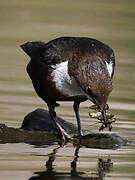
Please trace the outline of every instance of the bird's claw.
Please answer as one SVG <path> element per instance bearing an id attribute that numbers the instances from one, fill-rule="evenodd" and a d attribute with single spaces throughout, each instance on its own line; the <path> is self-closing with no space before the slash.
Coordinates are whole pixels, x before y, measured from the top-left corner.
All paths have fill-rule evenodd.
<path id="1" fill-rule="evenodd" d="M 81 138 L 83 136 L 78 135 L 80 136 L 74 136 L 72 138 L 69 134 L 68 135 L 66 131 L 61 131 L 61 137 L 62 135 L 61 140 L 59 143 L 60 146 L 63 147 L 68 143 L 66 142 L 70 142 L 75 146 L 79 144 L 80 144 Z"/>

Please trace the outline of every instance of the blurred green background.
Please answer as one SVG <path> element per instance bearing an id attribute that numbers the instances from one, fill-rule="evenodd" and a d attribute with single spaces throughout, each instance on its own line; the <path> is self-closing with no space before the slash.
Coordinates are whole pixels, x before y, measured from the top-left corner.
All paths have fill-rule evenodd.
<path id="1" fill-rule="evenodd" d="M 115 101 L 126 103 L 135 103 L 135 37 L 135 1 L 131 0 L 67 0 L 25 0 L 21 1 L 17 0 L 0 0 L 0 72 L 0 95 L 17 95 L 34 96 L 35 94 L 32 88 L 27 88 L 29 84 L 31 84 L 30 80 L 25 70 L 25 68 L 29 58 L 23 53 L 19 46 L 26 41 L 30 41 L 41 40 L 46 42 L 60 36 L 83 36 L 95 38 L 109 45 L 114 49 L 116 58 L 116 69 L 114 79 L 114 88 L 109 101 Z M 20 86 L 22 88 L 16 88 Z"/>

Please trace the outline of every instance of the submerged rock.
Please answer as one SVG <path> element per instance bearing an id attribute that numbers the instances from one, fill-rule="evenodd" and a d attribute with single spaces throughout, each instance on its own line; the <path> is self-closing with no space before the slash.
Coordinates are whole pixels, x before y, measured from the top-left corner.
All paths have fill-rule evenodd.
<path id="1" fill-rule="evenodd" d="M 53 134 L 49 132 L 33 131 L 21 130 L 23 129 L 17 128 L 9 127 L 4 124 L 0 124 L 0 142 L 1 144 L 6 143 L 22 143 L 20 142 L 31 143 L 35 142 L 44 143 L 42 142 L 51 143 L 57 141 L 57 139 Z"/>
<path id="2" fill-rule="evenodd" d="M 108 149 L 116 149 L 122 147 L 120 146 L 125 146 L 128 142 L 127 140 L 114 133 L 90 133 L 92 134 L 88 134 L 82 138 L 81 143 L 81 145 L 86 147 L 89 148 L 93 148 Z"/>

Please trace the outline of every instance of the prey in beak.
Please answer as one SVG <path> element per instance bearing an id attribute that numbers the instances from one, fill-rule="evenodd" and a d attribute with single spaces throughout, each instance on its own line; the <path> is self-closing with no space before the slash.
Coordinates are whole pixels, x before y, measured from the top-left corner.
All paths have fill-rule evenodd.
<path id="1" fill-rule="evenodd" d="M 110 111 L 109 110 L 108 112 L 109 108 L 108 104 L 106 104 L 106 108 L 102 109 L 98 108 L 100 107 L 96 105 L 89 106 L 91 107 L 88 107 L 96 112 L 89 112 L 89 116 L 92 118 L 94 118 L 98 119 L 99 123 L 100 123 L 102 124 L 99 129 L 99 131 L 103 131 L 105 129 L 103 128 L 108 128 L 110 132 L 112 129 L 112 123 L 116 121 L 116 119 L 113 114 L 112 115 Z"/>
<path id="2" fill-rule="evenodd" d="M 91 101 L 95 104 L 91 106 L 90 105 L 90 109 L 94 109 L 95 111 L 96 112 L 91 112 L 90 111 L 89 116 L 93 118 L 97 118 L 102 125 L 100 126 L 99 131 L 103 131 L 105 129 L 103 128 L 108 128 L 110 132 L 112 129 L 112 123 L 115 122 L 116 119 L 115 119 L 113 114 L 110 113 L 108 104 L 106 104 L 108 96 L 105 95 L 101 96 L 103 95 L 99 96 L 94 96 L 91 91 Z M 89 92 L 90 94 L 90 89 Z"/>
<path id="3" fill-rule="evenodd" d="M 99 121 L 100 119 L 99 123 L 102 123 L 101 128 L 100 126 L 99 131 L 103 131 L 105 129 L 103 128 L 108 128 L 110 132 L 112 129 L 112 123 L 116 121 L 115 120 L 114 115 L 111 114 L 106 111 L 110 109 L 105 108 L 107 107 L 107 106 L 104 108 L 99 110 L 101 115 L 101 116 L 98 117 Z"/>

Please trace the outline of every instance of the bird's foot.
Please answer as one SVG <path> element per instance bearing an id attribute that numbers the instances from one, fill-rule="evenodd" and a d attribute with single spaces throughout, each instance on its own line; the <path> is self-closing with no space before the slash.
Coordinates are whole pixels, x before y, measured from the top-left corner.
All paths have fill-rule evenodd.
<path id="1" fill-rule="evenodd" d="M 60 132 L 62 137 L 61 139 L 61 143 L 60 146 L 63 147 L 64 147 L 64 144 L 65 146 L 67 142 L 72 142 L 73 140 L 73 139 L 65 130 L 61 130 Z"/>
<path id="2" fill-rule="evenodd" d="M 74 135 L 73 138 L 76 139 L 82 139 L 83 135 L 81 134 L 77 134 L 79 135 Z"/>
<path id="3" fill-rule="evenodd" d="M 74 146 L 76 146 L 80 144 L 81 144 L 82 138 L 83 138 L 83 134 L 77 134 L 79 135 L 74 135 L 73 137 L 73 141 L 72 142 Z"/>
<path id="4" fill-rule="evenodd" d="M 83 135 L 76 135 L 72 137 L 65 131 L 61 131 L 61 134 L 62 138 L 60 146 L 63 147 L 65 146 L 67 142 L 70 142 L 75 146 L 79 144 L 80 144 L 81 140 L 81 139 Z"/>

